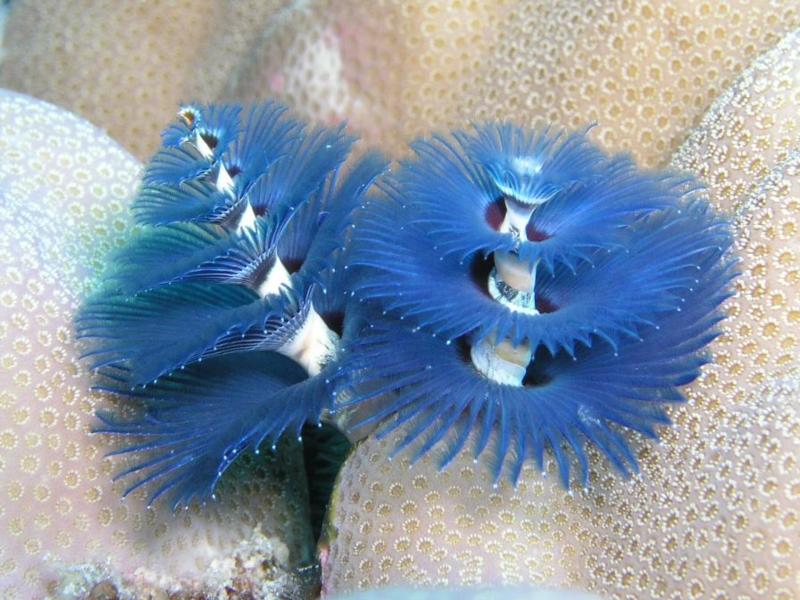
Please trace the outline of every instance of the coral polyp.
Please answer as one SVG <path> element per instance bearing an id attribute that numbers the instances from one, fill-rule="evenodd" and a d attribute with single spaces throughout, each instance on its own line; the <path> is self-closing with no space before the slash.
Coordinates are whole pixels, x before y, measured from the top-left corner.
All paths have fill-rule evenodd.
<path id="1" fill-rule="evenodd" d="M 670 422 L 663 405 L 683 399 L 678 388 L 694 380 L 707 357 L 702 350 L 713 339 L 735 263 L 727 254 L 732 241 L 726 223 L 713 213 L 692 180 L 666 173 L 640 171 L 628 157 L 606 155 L 581 132 L 569 135 L 527 131 L 511 125 L 487 125 L 411 145 L 417 154 L 383 183 L 358 227 L 352 261 L 365 268 L 356 288 L 375 312 L 372 325 L 349 343 L 350 406 L 375 405 L 355 427 L 385 421 L 383 433 L 406 426 L 401 448 L 416 444 L 416 459 L 447 438 L 452 440 L 440 461 L 443 467 L 462 449 L 472 429 L 481 430 L 473 454 L 481 457 L 493 431 L 497 432 L 496 456 L 489 460 L 498 479 L 507 463 L 510 478 L 516 482 L 525 460 L 532 457 L 541 468 L 546 447 L 554 453 L 564 485 L 570 485 L 570 453 L 580 466 L 579 480 L 588 483 L 587 442 L 595 445 L 624 474 L 636 470 L 636 460 L 619 426 L 656 438 L 656 426 Z"/>

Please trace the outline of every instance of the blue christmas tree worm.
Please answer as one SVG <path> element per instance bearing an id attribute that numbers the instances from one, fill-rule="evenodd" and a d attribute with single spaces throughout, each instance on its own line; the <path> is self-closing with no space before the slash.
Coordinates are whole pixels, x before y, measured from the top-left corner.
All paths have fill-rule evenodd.
<path id="1" fill-rule="evenodd" d="M 490 124 L 412 144 L 416 155 L 385 181 L 358 225 L 352 262 L 365 268 L 356 288 L 375 312 L 372 324 L 349 342 L 345 368 L 352 384 L 343 408 L 372 406 L 352 428 L 385 421 L 384 434 L 404 424 L 408 429 L 399 448 L 417 444 L 416 459 L 459 430 L 440 462 L 444 467 L 463 447 L 472 429 L 480 430 L 474 456 L 481 456 L 494 430 L 499 434 L 492 468 L 497 479 L 507 463 L 512 481 L 518 478 L 524 461 L 531 456 L 542 468 L 544 449 L 551 448 L 566 486 L 570 482 L 570 452 L 580 464 L 582 482 L 589 481 L 585 442 L 595 444 L 624 474 L 637 468 L 635 458 L 617 425 L 655 437 L 655 425 L 669 422 L 662 405 L 683 399 L 677 388 L 695 379 L 706 357 L 701 350 L 712 340 L 735 264 L 727 255 L 731 241 L 727 225 L 712 212 L 691 180 L 664 173 L 640 171 L 628 157 L 606 155 L 581 132 L 568 135 Z"/>
<path id="2" fill-rule="evenodd" d="M 284 106 L 271 102 L 244 110 L 238 105 L 183 106 L 176 123 L 164 130 L 162 146 L 147 166 L 132 211 L 145 230 L 117 253 L 103 289 L 87 301 L 77 319 L 78 334 L 88 345 L 85 356 L 101 376 L 100 388 L 133 400 L 122 404 L 139 406 L 139 416 L 131 419 L 118 414 L 100 414 L 100 432 L 136 439 L 116 453 L 136 453 L 140 460 L 117 477 L 138 476 L 125 493 L 149 485 L 151 501 L 169 494 L 174 508 L 212 495 L 218 478 L 238 455 L 266 443 L 273 446 L 285 432 L 298 437 L 305 423 L 318 424 L 332 407 L 341 334 L 347 332 L 351 322 L 345 257 L 353 213 L 369 186 L 387 168 L 384 158 L 369 152 L 348 168 L 343 167 L 354 141 L 342 128 L 307 128 L 288 116 Z"/>

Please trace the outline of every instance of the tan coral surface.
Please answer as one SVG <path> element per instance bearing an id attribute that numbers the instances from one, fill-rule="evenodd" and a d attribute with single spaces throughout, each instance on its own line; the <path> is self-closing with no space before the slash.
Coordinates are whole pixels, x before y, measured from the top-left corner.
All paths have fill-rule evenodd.
<path id="1" fill-rule="evenodd" d="M 706 2 L 694 0 L 643 1 L 639 0 L 551 0 L 482 2 L 462 0 L 404 2 L 378 1 L 367 11 L 359 0 L 310 2 L 282 14 L 283 25 L 269 32 L 241 68 L 242 75 L 224 93 L 249 99 L 279 94 L 300 110 L 312 116 L 346 116 L 368 141 L 395 153 L 405 152 L 407 140 L 442 127 L 462 127 L 471 120 L 512 119 L 526 124 L 536 122 L 575 127 L 595 122 L 602 125 L 598 140 L 612 150 L 629 149 L 646 166 L 664 165 L 692 125 L 696 125 L 712 102 L 754 58 L 800 24 L 798 3 L 788 0 Z"/>
<path id="2" fill-rule="evenodd" d="M 158 146 L 159 132 L 174 115 L 179 102 L 213 99 L 235 74 L 235 67 L 257 42 L 266 24 L 290 0 L 150 0 L 146 1 L 90 0 L 71 2 L 60 0 L 14 0 L 9 13 L 4 43 L 5 51 L 0 67 L 0 86 L 23 92 L 71 110 L 101 128 L 142 161 Z"/>
<path id="3" fill-rule="evenodd" d="M 83 598 L 97 584 L 113 585 L 123 597 L 146 597 L 149 592 L 198 589 L 212 595 L 228 586 L 244 591 L 300 594 L 299 582 L 291 570 L 312 556 L 304 482 L 295 476 L 302 460 L 294 448 L 283 453 L 281 462 L 267 458 L 258 464 L 238 465 L 237 472 L 223 481 L 220 504 L 173 515 L 164 509 L 147 509 L 140 493 L 121 501 L 122 483 L 112 484 L 111 475 L 123 464 L 103 457 L 114 446 L 106 439 L 88 434 L 95 409 L 106 399 L 90 392 L 91 378 L 78 359 L 72 328 L 73 313 L 108 251 L 130 233 L 126 211 L 139 177 L 140 164 L 100 131 L 72 114 L 28 97 L 2 91 L 0 95 L 0 443 L 0 597 L 30 600 L 49 594 L 61 598 Z"/>
<path id="4" fill-rule="evenodd" d="M 437 472 L 435 452 L 410 470 L 408 460 L 385 461 L 397 437 L 384 441 L 366 440 L 345 463 L 334 504 L 330 548 L 324 551 L 324 588 L 331 593 L 380 585 L 533 582 L 592 590 L 610 598 L 800 598 L 800 275 L 800 124 L 796 110 L 800 96 L 800 32 L 796 32 L 748 69 L 712 109 L 674 159 L 674 167 L 695 171 L 708 186 L 711 202 L 735 215 L 736 251 L 742 260 L 735 296 L 725 304 L 729 317 L 713 349 L 716 359 L 687 391 L 688 403 L 672 411 L 675 427 L 664 430 L 661 445 L 635 440 L 643 474 L 631 482 L 622 481 L 605 462 L 595 459 L 591 490 L 567 493 L 558 485 L 552 463 L 546 480 L 528 466 L 516 491 L 505 482 L 493 490 L 490 475 L 466 450 L 444 473 Z"/>
<path id="5" fill-rule="evenodd" d="M 794 0 L 664 0 L 548 0 L 483 2 L 476 0 L 310 0 L 290 2 L 283 0 L 157 0 L 119 3 L 112 0 L 86 0 L 80 9 L 60 0 L 16 0 L 9 16 L 5 59 L 0 66 L 0 85 L 31 94 L 73 110 L 104 129 L 142 160 L 157 146 L 159 132 L 179 101 L 222 98 L 251 99 L 279 96 L 307 117 L 326 120 L 347 118 L 369 143 L 400 154 L 410 138 L 441 127 L 461 126 L 473 119 L 510 118 L 526 122 L 545 121 L 572 127 L 596 121 L 603 126 L 598 138 L 611 150 L 629 149 L 647 166 L 663 164 L 720 93 L 755 58 L 800 24 L 800 9 Z"/>

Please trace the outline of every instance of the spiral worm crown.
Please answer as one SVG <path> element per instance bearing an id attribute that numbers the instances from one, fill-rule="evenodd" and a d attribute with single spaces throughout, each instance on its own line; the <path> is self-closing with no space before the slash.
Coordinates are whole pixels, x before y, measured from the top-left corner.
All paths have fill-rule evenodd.
<path id="1" fill-rule="evenodd" d="M 387 420 L 382 433 L 406 426 L 400 448 L 416 444 L 415 459 L 448 438 L 440 463 L 444 466 L 463 448 L 472 429 L 480 431 L 473 451 L 477 460 L 487 446 L 493 429 L 498 432 L 495 456 L 489 460 L 498 479 L 505 465 L 514 482 L 530 456 L 542 467 L 545 448 L 552 449 L 565 485 L 570 484 L 570 454 L 578 461 L 580 481 L 588 484 L 587 442 L 595 445 L 623 474 L 636 470 L 636 461 L 618 425 L 655 437 L 655 425 L 669 423 L 664 404 L 683 400 L 677 388 L 694 380 L 707 357 L 702 350 L 713 338 L 736 263 L 727 255 L 732 240 L 726 224 L 712 212 L 693 181 L 666 173 L 640 171 L 628 157 L 606 155 L 581 132 L 568 135 L 491 124 L 413 144 L 416 156 L 383 182 L 357 230 L 352 261 L 365 270 L 357 285 L 359 295 L 376 310 L 373 324 L 349 344 L 350 358 L 345 365 L 354 380 L 349 405 L 375 405 L 363 424 Z"/>

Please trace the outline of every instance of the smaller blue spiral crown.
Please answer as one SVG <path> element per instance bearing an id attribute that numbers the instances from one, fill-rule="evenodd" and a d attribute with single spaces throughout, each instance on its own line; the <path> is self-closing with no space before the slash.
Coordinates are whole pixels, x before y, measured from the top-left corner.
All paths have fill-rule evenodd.
<path id="1" fill-rule="evenodd" d="M 317 424 L 332 410 L 340 339 L 352 327 L 346 251 L 353 214 L 371 183 L 387 168 L 385 159 L 370 152 L 346 169 L 342 167 L 355 141 L 342 128 L 307 128 L 289 116 L 284 106 L 271 102 L 245 109 L 237 105 L 191 105 L 181 108 L 177 122 L 164 130 L 162 146 L 148 164 L 132 210 L 142 231 L 115 255 L 103 289 L 87 301 L 77 319 L 78 336 L 88 345 L 85 356 L 101 377 L 100 388 L 122 397 L 121 411 L 99 414 L 101 424 L 96 431 L 132 439 L 114 454 L 136 454 L 135 464 L 116 476 L 132 478 L 126 494 L 148 485 L 151 501 L 168 495 L 174 508 L 212 495 L 219 478 L 236 457 L 265 443 L 272 447 L 284 433 L 299 436 L 304 423 Z"/>

